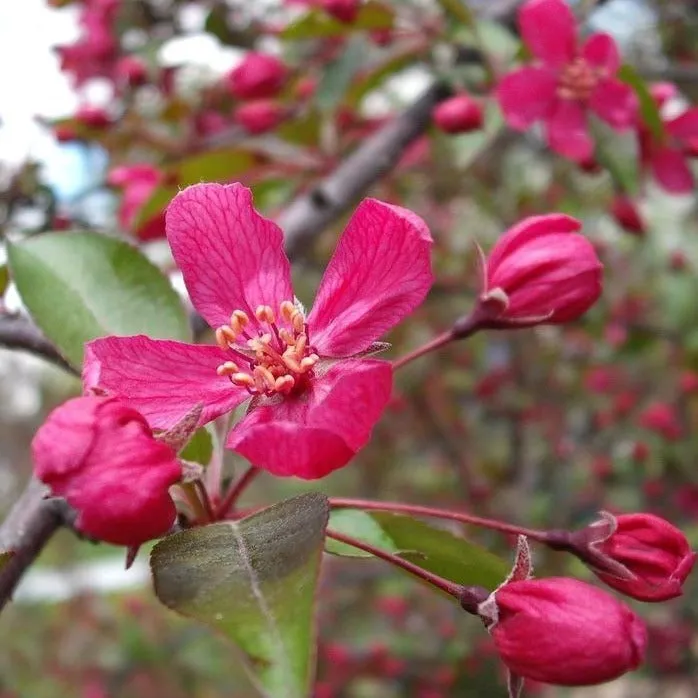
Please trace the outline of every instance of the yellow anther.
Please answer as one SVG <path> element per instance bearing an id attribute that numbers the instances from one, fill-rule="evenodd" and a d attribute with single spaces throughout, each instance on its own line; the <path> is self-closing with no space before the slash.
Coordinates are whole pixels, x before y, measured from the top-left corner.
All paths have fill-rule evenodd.
<path id="1" fill-rule="evenodd" d="M 236 321 L 242 327 L 246 326 L 250 323 L 249 316 L 244 311 L 240 310 L 235 310 L 232 314 L 230 324 L 233 325 Z"/>
<path id="2" fill-rule="evenodd" d="M 286 323 L 291 324 L 292 317 L 296 309 L 294 305 L 291 301 L 285 300 L 280 305 L 280 314 L 282 318 Z"/>
<path id="3" fill-rule="evenodd" d="M 271 307 L 267 305 L 259 305 L 255 311 L 255 315 L 260 322 L 264 322 L 270 324 L 275 323 L 275 316 L 273 311 Z"/>
<path id="4" fill-rule="evenodd" d="M 291 332 L 285 328 L 281 328 L 279 331 L 279 335 L 281 339 L 286 345 L 290 346 L 294 346 L 296 341 Z"/>
<path id="5" fill-rule="evenodd" d="M 298 356 L 302 356 L 304 355 L 307 343 L 307 334 L 300 334 L 296 340 L 295 347 L 295 351 Z"/>
<path id="6" fill-rule="evenodd" d="M 295 309 L 291 319 L 291 323 L 295 332 L 299 333 L 303 332 L 305 323 L 305 319 L 303 313 Z"/>
<path id="7" fill-rule="evenodd" d="M 239 372 L 239 367 L 235 363 L 231 361 L 227 361 L 217 367 L 216 371 L 219 376 L 229 376 Z"/>
<path id="8" fill-rule="evenodd" d="M 230 380 L 235 384 L 241 387 L 249 387 L 251 388 L 255 387 L 255 382 L 254 378 L 250 375 L 246 373 L 239 372 L 232 375 Z"/>
<path id="9" fill-rule="evenodd" d="M 229 345 L 228 340 L 224 331 L 222 327 L 216 328 L 215 334 L 216 342 L 220 349 L 224 350 L 224 351 L 229 349 Z"/>
<path id="10" fill-rule="evenodd" d="M 269 390 L 273 390 L 275 387 L 275 378 L 270 371 L 266 368 L 262 366 L 257 366 L 254 370 L 255 377 L 259 377 L 263 383 L 263 387 Z"/>
<path id="11" fill-rule="evenodd" d="M 296 359 L 288 355 L 284 354 L 282 358 L 285 365 L 292 371 L 296 373 L 302 373 L 303 371 L 300 365 Z"/>
<path id="12" fill-rule="evenodd" d="M 317 355 L 311 355 L 304 358 L 300 361 L 300 369 L 304 372 L 312 368 L 317 363 L 318 359 Z"/>
<path id="13" fill-rule="evenodd" d="M 274 385 L 274 389 L 278 392 L 288 392 L 293 388 L 295 384 L 295 380 L 292 376 L 288 375 L 284 375 L 276 379 Z"/>

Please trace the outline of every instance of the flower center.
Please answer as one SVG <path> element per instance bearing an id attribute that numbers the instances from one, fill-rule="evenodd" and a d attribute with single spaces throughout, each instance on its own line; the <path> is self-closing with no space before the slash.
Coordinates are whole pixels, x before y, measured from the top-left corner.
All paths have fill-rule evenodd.
<path id="1" fill-rule="evenodd" d="M 557 95 L 563 99 L 571 99 L 583 101 L 588 100 L 602 75 L 602 71 L 597 68 L 592 67 L 584 58 L 578 57 L 563 68 L 558 78 Z"/>
<path id="2" fill-rule="evenodd" d="M 246 388 L 251 395 L 262 395 L 287 394 L 302 387 L 313 375 L 312 370 L 320 359 L 308 343 L 308 333 L 304 313 L 292 302 L 287 300 L 280 303 L 279 314 L 285 325 L 279 328 L 273 309 L 263 304 L 257 307 L 255 314 L 260 326 L 256 337 L 249 332 L 250 318 L 243 310 L 236 310 L 232 313 L 229 324 L 220 326 L 215 332 L 217 344 L 222 350 L 231 352 L 234 358 L 219 365 L 216 372 L 220 376 L 227 376 L 234 385 Z"/>

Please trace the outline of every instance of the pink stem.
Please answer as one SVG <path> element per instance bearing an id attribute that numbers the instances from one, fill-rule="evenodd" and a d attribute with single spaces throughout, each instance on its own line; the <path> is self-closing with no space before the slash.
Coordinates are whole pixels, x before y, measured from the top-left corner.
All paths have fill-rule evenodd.
<path id="1" fill-rule="evenodd" d="M 254 466 L 250 466 L 236 482 L 229 489 L 217 510 L 215 520 L 222 520 L 226 518 L 231 510 L 233 509 L 236 502 L 246 488 L 262 471 Z"/>
<path id="2" fill-rule="evenodd" d="M 392 362 L 393 369 L 396 370 L 424 355 L 442 347 L 451 342 L 454 338 L 450 330 L 438 336 L 425 344 L 402 357 Z"/>

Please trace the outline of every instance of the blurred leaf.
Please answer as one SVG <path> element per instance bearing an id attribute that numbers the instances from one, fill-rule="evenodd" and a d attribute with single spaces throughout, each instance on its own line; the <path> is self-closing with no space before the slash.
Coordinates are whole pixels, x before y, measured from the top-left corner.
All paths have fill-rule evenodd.
<path id="1" fill-rule="evenodd" d="M 220 42 L 225 45 L 251 49 L 255 42 L 255 37 L 253 33 L 231 26 L 228 21 L 228 16 L 229 10 L 224 2 L 213 6 L 205 20 L 204 30 L 219 39 Z"/>
<path id="2" fill-rule="evenodd" d="M 408 53 L 400 53 L 357 77 L 353 84 L 349 89 L 347 95 L 347 100 L 351 105 L 356 106 L 363 98 L 367 94 L 381 85 L 387 79 L 393 75 L 419 60 L 419 54 L 414 52 Z"/>
<path id="3" fill-rule="evenodd" d="M 344 50 L 337 59 L 333 61 L 326 66 L 314 96 L 315 103 L 321 111 L 332 111 L 343 99 L 352 80 L 360 68 L 364 60 L 366 52 L 365 40 L 361 37 L 356 37 L 349 41 Z"/>
<path id="4" fill-rule="evenodd" d="M 12 552 L 0 552 L 0 572 L 1 572 L 3 568 L 9 561 L 12 558 L 13 554 Z"/>
<path id="5" fill-rule="evenodd" d="M 133 230 L 139 230 L 143 225 L 163 211 L 172 199 L 179 191 L 178 187 L 173 185 L 164 185 L 157 188 L 146 202 L 140 209 L 132 226 Z"/>
<path id="6" fill-rule="evenodd" d="M 618 78 L 634 89 L 637 95 L 639 102 L 640 113 L 645 124 L 650 130 L 654 138 L 658 140 L 662 139 L 664 135 L 664 125 L 657 104 L 650 93 L 646 82 L 637 72 L 633 66 L 625 64 L 618 71 Z"/>
<path id="7" fill-rule="evenodd" d="M 182 459 L 198 463 L 202 465 L 209 465 L 213 451 L 213 443 L 211 435 L 205 427 L 201 427 L 196 432 L 184 449 L 179 454 Z"/>
<path id="8" fill-rule="evenodd" d="M 282 39 L 291 40 L 302 40 L 340 36 L 357 31 L 390 29 L 393 25 L 394 14 L 392 10 L 382 3 L 369 0 L 361 8 L 355 21 L 351 23 L 343 23 L 335 19 L 320 9 L 313 9 L 299 19 L 287 26 L 280 34 Z"/>
<path id="9" fill-rule="evenodd" d="M 470 27 L 474 25 L 474 17 L 470 9 L 463 0 L 437 0 L 439 4 L 446 13 L 459 22 Z"/>
<path id="10" fill-rule="evenodd" d="M 596 144 L 595 157 L 602 166 L 608 170 L 617 188 L 632 196 L 637 194 L 640 186 L 640 175 L 638 165 L 637 143 L 634 135 L 627 133 L 618 133 L 606 124 L 595 118 L 589 118 L 591 132 Z"/>
<path id="11" fill-rule="evenodd" d="M 9 282 L 9 273 L 7 264 L 3 264 L 0 268 L 0 296 L 4 295 L 7 289 Z"/>
<path id="12" fill-rule="evenodd" d="M 376 520 L 369 514 L 362 510 L 348 509 L 340 509 L 332 511 L 329 522 L 328 527 L 338 532 L 351 536 L 378 548 L 394 553 L 398 552 L 398 548 Z M 325 545 L 326 552 L 341 556 L 354 557 L 372 557 L 371 554 L 331 538 L 327 538 Z"/>
<path id="13" fill-rule="evenodd" d="M 329 510 L 327 498 L 319 493 L 309 493 L 282 502 L 240 521 L 219 523 L 183 531 L 163 539 L 154 548 L 151 555 L 155 592 L 162 603 L 181 614 L 205 623 L 235 642 L 248 655 L 250 672 L 259 681 L 267 696 L 275 698 L 304 698 L 310 694 L 315 652 L 314 597 Z"/>
<path id="14" fill-rule="evenodd" d="M 180 162 L 174 167 L 172 172 L 176 177 L 179 186 L 186 186 L 204 181 L 209 182 L 213 181 L 226 182 L 245 172 L 256 163 L 256 156 L 249 151 L 240 149 L 228 149 L 207 152 L 190 157 Z"/>
<path id="15" fill-rule="evenodd" d="M 506 578 L 511 565 L 488 551 L 447 531 L 436 528 L 422 521 L 406 516 L 383 512 L 375 512 L 370 515 L 377 521 L 399 550 L 408 551 L 399 555 L 427 570 L 463 585 L 477 585 L 492 589 L 496 588 Z"/>
<path id="16" fill-rule="evenodd" d="M 126 335 L 145 333 L 156 337 L 186 340 L 190 339 L 189 321 L 178 296 L 163 273 L 135 248 L 120 240 L 89 232 L 62 233 L 39 235 L 8 246 L 8 261 L 20 296 L 39 327 L 73 365 L 78 367 L 82 364 L 84 342 L 109 334 Z"/>

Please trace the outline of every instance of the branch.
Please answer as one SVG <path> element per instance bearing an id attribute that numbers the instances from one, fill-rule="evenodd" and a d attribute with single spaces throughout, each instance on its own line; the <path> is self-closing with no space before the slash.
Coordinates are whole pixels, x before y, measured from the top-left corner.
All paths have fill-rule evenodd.
<path id="1" fill-rule="evenodd" d="M 0 527 L 0 552 L 9 552 L 13 554 L 0 570 L 0 611 L 9 602 L 16 587 L 26 570 L 34 561 L 49 540 L 62 524 L 68 520 L 67 506 L 63 500 L 44 498 L 46 489 L 38 480 L 32 479 Z"/>
<path id="2" fill-rule="evenodd" d="M 373 135 L 347 158 L 335 171 L 305 194 L 296 199 L 279 217 L 277 221 L 286 234 L 286 249 L 291 258 L 300 255 L 311 241 L 329 225 L 346 211 L 377 181 L 393 168 L 407 148 L 424 133 L 431 121 L 431 114 L 434 106 L 450 95 L 450 88 L 438 82 L 432 85 L 413 105 Z"/>
<path id="3" fill-rule="evenodd" d="M 0 316 L 0 346 L 10 349 L 22 350 L 44 358 L 73 374 L 77 376 L 77 371 L 69 364 L 39 329 L 28 317 L 17 314 L 5 314 Z"/>

